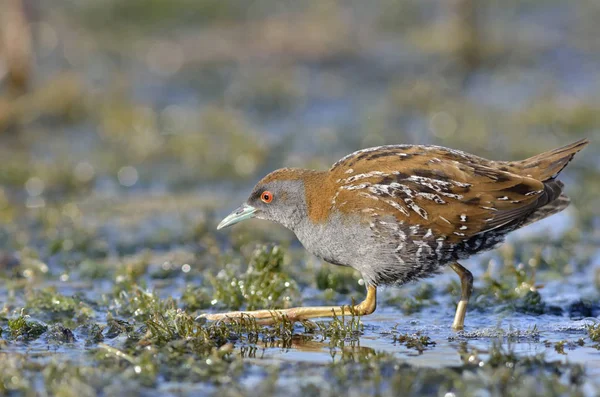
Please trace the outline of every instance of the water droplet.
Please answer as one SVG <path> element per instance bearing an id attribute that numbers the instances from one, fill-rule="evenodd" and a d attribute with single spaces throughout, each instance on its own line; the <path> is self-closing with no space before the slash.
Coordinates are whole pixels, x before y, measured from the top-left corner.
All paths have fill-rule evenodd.
<path id="1" fill-rule="evenodd" d="M 122 186 L 129 187 L 134 186 L 137 182 L 139 177 L 138 172 L 135 167 L 129 166 L 125 166 L 119 170 L 117 175 L 119 182 Z"/>
<path id="2" fill-rule="evenodd" d="M 32 177 L 27 180 L 25 184 L 25 188 L 27 192 L 30 196 L 35 197 L 40 196 L 43 192 L 45 188 L 45 183 L 38 177 Z"/>
<path id="3" fill-rule="evenodd" d="M 95 176 L 95 172 L 94 168 L 90 163 L 86 162 L 80 162 L 75 166 L 74 171 L 74 175 L 77 180 L 81 182 L 88 182 L 92 180 Z"/>

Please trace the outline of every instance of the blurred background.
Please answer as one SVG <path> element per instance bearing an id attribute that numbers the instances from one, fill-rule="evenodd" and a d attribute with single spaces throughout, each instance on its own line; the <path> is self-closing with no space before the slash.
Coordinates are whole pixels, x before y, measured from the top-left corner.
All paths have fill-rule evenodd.
<path id="1" fill-rule="evenodd" d="M 73 198 L 169 195 L 193 190 L 198 198 L 217 195 L 225 199 L 244 191 L 265 173 L 280 166 L 325 167 L 352 150 L 375 145 L 401 143 L 423 143 L 445 145 L 495 159 L 517 159 L 588 136 L 593 141 L 566 173 L 576 180 L 568 186 L 587 225 L 595 223 L 600 210 L 592 204 L 599 193 L 597 145 L 600 129 L 600 5 L 596 0 L 559 1 L 391 0 L 360 1 L 204 0 L 2 0 L 0 12 L 0 160 L 1 203 L 36 208 Z"/>
<path id="2" fill-rule="evenodd" d="M 277 167 L 292 166 L 325 169 L 348 152 L 375 145 L 405 143 L 444 145 L 494 159 L 519 159 L 587 137 L 593 142 L 563 173 L 573 204 L 566 213 L 549 221 L 557 230 L 595 241 L 599 238 L 600 55 L 600 3 L 594 0 L 561 1 L 389 0 L 360 1 L 202 0 L 3 0 L 0 9 L 0 241 L 6 265 L 31 256 L 57 266 L 57 274 L 78 268 L 82 258 L 101 258 L 189 244 L 217 255 L 224 245 L 236 249 L 254 241 L 294 241 L 283 229 L 263 222 L 251 222 L 215 235 L 214 224 L 242 201 L 259 178 Z"/>
<path id="3" fill-rule="evenodd" d="M 597 242 L 599 221 L 600 55 L 600 3 L 594 0 L 561 1 L 389 0 L 362 1 L 112 0 L 3 0 L 0 11 L 0 241 L 6 266 L 31 256 L 56 265 L 58 274 L 77 268 L 83 259 L 113 257 L 146 249 L 161 249 L 202 242 L 200 250 L 217 254 L 223 246 L 238 248 L 251 241 L 294 240 L 279 227 L 255 221 L 229 230 L 230 241 L 213 230 L 218 219 L 241 202 L 258 179 L 275 168 L 293 166 L 325 169 L 344 154 L 369 146 L 402 143 L 445 145 L 494 159 L 520 159 L 588 136 L 592 143 L 563 174 L 574 203 L 562 217 L 552 218 L 553 229 Z"/>
<path id="4" fill-rule="evenodd" d="M 587 0 L 0 0 L 0 337 L 0 349 L 18 353 L 0 358 L 0 392 L 41 386 L 86 394 L 69 382 L 76 378 L 100 391 L 108 384 L 119 395 L 125 378 L 144 383 L 204 376 L 212 382 L 219 370 L 235 372 L 239 362 L 208 350 L 187 352 L 185 365 L 173 362 L 180 324 L 157 327 L 166 312 L 173 321 L 206 310 L 278 307 L 302 304 L 345 304 L 365 296 L 359 274 L 321 263 L 308 255 L 283 228 L 267 222 L 251 221 L 217 233 L 216 223 L 244 200 L 255 182 L 271 170 L 285 166 L 324 169 L 353 150 L 384 144 L 437 144 L 500 160 L 518 160 L 587 137 L 592 142 L 561 175 L 573 204 L 561 214 L 524 230 L 502 248 L 466 262 L 478 280 L 466 324 L 470 329 L 501 325 L 533 337 L 518 346 L 519 354 L 547 353 L 552 360 L 563 355 L 551 343 L 587 335 L 587 325 L 576 320 L 599 315 L 600 275 L 600 1 Z M 490 349 L 490 339 L 456 345 L 448 326 L 460 290 L 454 275 L 446 275 L 415 285 L 384 290 L 381 308 L 362 332 L 332 333 L 321 327 L 323 338 L 341 334 L 343 340 L 319 345 L 322 357 L 290 356 L 320 363 L 332 361 L 347 334 L 367 345 L 381 340 L 364 354 L 385 349 L 402 356 L 394 333 L 434 330 L 438 348 L 423 356 L 426 365 L 444 366 L 473 363 L 466 348 Z M 596 344 L 571 353 L 568 360 L 595 364 L 591 378 L 599 374 Z M 54 326 L 41 340 L 35 328 L 23 314 Z M 243 330 L 234 338 L 206 342 L 212 347 L 244 340 Z M 260 242 L 280 242 L 286 252 L 268 248 L 255 249 Z M 253 376 L 267 378 L 262 361 Z M 293 365 L 287 376 L 303 381 Z M 37 365 L 48 366 L 41 382 Z M 218 382 L 229 386 L 232 378 L 218 377 Z M 540 343 L 540 328 L 551 342 Z M 93 357 L 87 351 L 114 352 Z M 236 357 L 245 355 L 246 340 Z M 344 382 L 353 377 L 339 373 Z M 277 357 L 278 349 L 265 353 Z"/>

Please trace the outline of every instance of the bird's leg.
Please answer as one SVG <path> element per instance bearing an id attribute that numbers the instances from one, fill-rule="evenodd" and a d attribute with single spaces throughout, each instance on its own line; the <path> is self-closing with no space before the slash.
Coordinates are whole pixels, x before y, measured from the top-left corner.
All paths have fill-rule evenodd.
<path id="1" fill-rule="evenodd" d="M 449 265 L 459 276 L 461 280 L 461 298 L 458 303 L 456 312 L 452 327 L 453 330 L 458 331 L 464 329 L 464 321 L 468 302 L 472 292 L 473 286 L 473 277 L 470 271 L 458 263 L 456 262 Z"/>
<path id="2" fill-rule="evenodd" d="M 311 318 L 332 317 L 342 315 L 357 315 L 362 316 L 370 314 L 374 312 L 376 308 L 376 286 L 367 286 L 367 295 L 364 301 L 356 305 L 338 306 L 300 307 L 286 309 L 270 310 L 240 311 L 212 314 L 204 314 L 199 317 L 212 321 L 223 320 L 228 321 L 234 319 L 245 317 L 253 317 L 261 324 L 270 324 L 274 323 L 280 318 L 285 316 L 292 321 L 298 321 Z"/>

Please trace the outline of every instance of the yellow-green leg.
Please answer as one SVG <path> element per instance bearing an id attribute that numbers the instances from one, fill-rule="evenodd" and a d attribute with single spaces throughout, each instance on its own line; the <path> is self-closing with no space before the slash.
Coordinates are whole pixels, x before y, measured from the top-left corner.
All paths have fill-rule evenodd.
<path id="1" fill-rule="evenodd" d="M 364 301 L 356 305 L 348 306 L 297 307 L 288 309 L 270 310 L 240 311 L 212 314 L 204 314 L 199 317 L 212 321 L 222 320 L 226 321 L 243 317 L 253 317 L 261 324 L 270 324 L 275 322 L 280 317 L 285 316 L 292 321 L 298 321 L 313 318 L 329 317 L 352 314 L 361 316 L 368 315 L 374 312 L 376 308 L 376 286 L 369 286 L 367 289 L 367 295 Z"/>
<path id="2" fill-rule="evenodd" d="M 461 280 L 461 298 L 458 304 L 454 320 L 452 326 L 453 330 L 458 331 L 464 329 L 464 323 L 467 307 L 473 288 L 473 277 L 471 272 L 458 263 L 456 262 L 449 265 L 459 276 Z"/>

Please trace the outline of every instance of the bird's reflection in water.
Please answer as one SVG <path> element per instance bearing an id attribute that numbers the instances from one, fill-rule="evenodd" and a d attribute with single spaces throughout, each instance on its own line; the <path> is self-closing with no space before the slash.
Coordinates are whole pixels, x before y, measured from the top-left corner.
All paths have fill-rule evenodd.
<path id="1" fill-rule="evenodd" d="M 332 343 L 331 341 L 320 341 L 316 340 L 311 336 L 294 334 L 291 338 L 272 340 L 262 340 L 250 345 L 240 346 L 240 356 L 243 358 L 265 358 L 265 353 L 270 349 L 279 349 L 283 353 L 293 352 L 312 353 L 324 353 L 329 352 L 333 362 L 344 361 L 363 361 L 377 354 L 376 350 L 371 347 L 361 346 L 359 340 L 346 341 L 342 340 L 338 340 Z"/>

